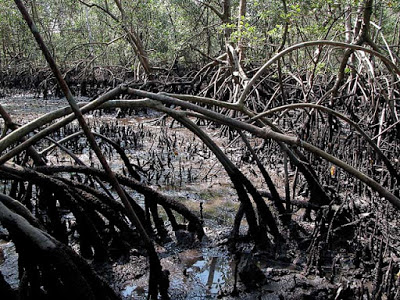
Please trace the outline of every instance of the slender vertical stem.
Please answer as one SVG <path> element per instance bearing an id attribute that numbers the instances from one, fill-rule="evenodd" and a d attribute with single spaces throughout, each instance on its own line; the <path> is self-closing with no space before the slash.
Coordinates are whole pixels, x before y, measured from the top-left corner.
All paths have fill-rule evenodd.
<path id="1" fill-rule="evenodd" d="M 129 202 L 115 175 L 111 169 L 95 140 L 94 136 L 85 120 L 81 111 L 60 71 L 42 38 L 37 28 L 21 0 L 14 0 L 17 6 L 28 25 L 35 39 L 47 61 L 60 87 L 63 92 L 90 144 L 101 164 L 108 176 L 111 184 L 119 196 L 125 207 L 127 215 L 132 223 L 135 225 L 146 246 L 150 260 L 150 270 L 155 271 L 156 274 L 151 274 L 150 279 L 162 274 L 161 266 L 153 244 L 139 219 Z M 152 291 L 149 289 L 152 298 L 156 299 L 158 294 L 158 287 Z M 167 294 L 164 290 L 164 298 L 168 298 Z"/>

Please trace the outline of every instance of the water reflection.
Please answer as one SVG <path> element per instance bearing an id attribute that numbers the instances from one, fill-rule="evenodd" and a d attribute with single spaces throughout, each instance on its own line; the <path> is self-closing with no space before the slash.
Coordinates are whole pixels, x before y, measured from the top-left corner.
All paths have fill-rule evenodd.
<path id="1" fill-rule="evenodd" d="M 223 251 L 218 252 L 216 251 L 210 252 L 206 249 L 190 249 L 180 252 L 177 256 L 177 260 L 171 260 L 171 256 L 162 260 L 163 268 L 167 268 L 170 272 L 170 287 L 171 299 L 215 299 L 220 295 L 225 295 L 231 291 L 233 286 L 234 280 L 233 274 L 234 266 L 231 258 Z M 125 299 L 146 299 L 147 293 L 147 288 L 143 288 L 147 283 L 147 276 L 144 276 L 139 279 L 128 283 L 121 292 L 121 296 Z"/>
<path id="2" fill-rule="evenodd" d="M 186 262 L 187 268 L 185 269 L 186 275 L 192 283 L 192 287 L 188 292 L 187 299 L 192 299 L 195 297 L 202 297 L 202 299 L 213 298 L 224 293 L 232 287 L 233 283 L 233 269 L 232 261 L 228 256 L 222 255 L 215 255 L 205 252 L 201 252 L 202 255 L 197 256 L 197 259 L 188 261 L 192 264 Z M 185 256 L 181 254 L 180 257 Z"/>
<path id="3" fill-rule="evenodd" d="M 18 288 L 19 283 L 18 272 L 18 255 L 16 251 L 14 243 L 10 242 L 6 242 L 0 239 L 0 248 L 2 255 L 2 259 L 0 262 L 0 271 L 3 275 L 7 283 L 14 289 Z"/>

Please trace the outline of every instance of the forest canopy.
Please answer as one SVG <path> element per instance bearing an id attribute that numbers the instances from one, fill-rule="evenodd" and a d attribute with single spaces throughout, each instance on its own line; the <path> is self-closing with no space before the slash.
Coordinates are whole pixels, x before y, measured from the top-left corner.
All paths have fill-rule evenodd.
<path id="1" fill-rule="evenodd" d="M 338 0 L 320 1 L 233 1 L 121 1 L 120 7 L 113 1 L 46 1 L 34 0 L 27 3 L 34 21 L 59 65 L 65 72 L 70 68 L 78 67 L 81 72 L 91 73 L 95 68 L 122 69 L 126 72 L 137 72 L 141 65 L 137 54 L 146 55 L 150 69 L 145 72 L 154 72 L 158 69 L 171 69 L 181 73 L 201 66 L 225 52 L 226 42 L 236 45 L 240 40 L 246 50 L 244 65 L 251 70 L 266 61 L 284 45 L 290 45 L 313 40 L 330 40 L 350 42 L 356 38 L 351 27 L 360 12 L 361 1 Z M 2 46 L 0 52 L 0 67 L 3 74 L 12 71 L 27 71 L 33 68 L 44 68 L 46 64 L 19 13 L 15 9 L 13 1 L 2 0 L 0 15 L 0 38 Z M 375 1 L 371 23 L 371 37 L 384 52 L 388 46 L 394 55 L 398 55 L 399 33 L 398 15 L 400 8 L 399 1 Z M 310 68 L 310 49 L 290 58 L 284 66 L 291 71 Z M 317 67 L 318 73 L 333 72 L 337 69 L 341 53 L 336 51 L 329 60 L 321 59 Z M 239 17 L 239 4 L 245 6 L 245 10 Z"/>

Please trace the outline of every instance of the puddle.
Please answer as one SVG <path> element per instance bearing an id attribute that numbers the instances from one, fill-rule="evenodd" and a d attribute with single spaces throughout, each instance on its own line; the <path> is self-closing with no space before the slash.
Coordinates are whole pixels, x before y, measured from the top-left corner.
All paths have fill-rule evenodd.
<path id="1" fill-rule="evenodd" d="M 21 120 L 25 120 L 25 118 L 32 119 L 38 114 L 42 114 L 47 113 L 55 109 L 68 105 L 65 99 L 54 99 L 44 100 L 41 98 L 35 98 L 30 95 L 18 95 L 12 97 L 0 98 L 0 102 L 9 113 L 14 117 L 21 118 Z"/>
<path id="2" fill-rule="evenodd" d="M 133 292 L 136 288 L 137 286 L 134 284 L 130 285 L 128 285 L 122 290 L 121 295 L 124 297 L 129 297 Z"/>
<path id="3" fill-rule="evenodd" d="M 208 236 L 219 237 L 222 227 L 232 223 L 239 204 L 231 199 L 236 199 L 236 195 L 227 176 L 221 176 L 224 171 L 221 165 L 213 159 L 210 151 L 191 133 L 181 128 L 168 129 L 166 125 L 162 127 L 150 123 L 148 115 L 141 117 L 134 116 L 124 119 L 117 119 L 112 114 L 96 117 L 87 114 L 92 129 L 125 142 L 123 147 L 131 161 L 140 167 L 142 178 L 155 188 L 187 205 L 190 210 L 203 214 L 205 228 Z M 171 299 L 213 299 L 232 290 L 234 280 L 232 259 L 225 250 L 204 248 L 195 250 L 181 250 L 174 244 L 171 249 L 166 250 L 161 261 L 164 269 L 168 269 L 170 273 L 170 287 Z M 145 261 L 138 264 L 134 259 L 127 263 L 121 263 L 110 277 L 109 282 L 120 292 L 122 299 L 146 299 L 148 280 L 147 266 Z M 17 121 L 21 119 L 25 123 L 37 116 L 67 105 L 64 99 L 37 99 L 22 96 L 11 99 L 5 98 L 0 101 Z M 14 287 L 18 286 L 17 262 L 18 254 L 10 255 L 14 264 L 8 259 L 2 264 L 0 259 L 0 268 L 5 276 L 15 276 L 6 279 Z M 76 142 L 69 145 L 81 159 L 89 164 L 92 156 L 88 150 L 85 139 L 81 137 Z M 70 164 L 70 158 L 62 151 L 56 148 L 47 158 L 55 164 Z M 124 169 L 118 156 L 112 157 L 116 152 L 106 147 L 111 167 L 116 170 Z M 61 130 L 56 138 L 60 138 L 72 131 L 76 131 L 79 127 L 74 125 L 70 128 Z M 144 197 L 132 191 L 132 196 L 137 199 L 139 204 L 143 204 Z M 62 218 L 68 222 L 75 220 L 73 215 L 66 213 Z M 217 143 L 222 145 L 222 140 L 216 138 Z M 47 141 L 41 147 L 47 147 Z"/>
<path id="4" fill-rule="evenodd" d="M 184 270 L 184 274 L 193 284 L 192 289 L 188 290 L 188 294 L 186 299 L 191 299 L 194 297 L 207 297 L 214 298 L 228 289 L 233 285 L 233 275 L 231 259 L 222 253 L 210 253 L 206 251 L 194 250 L 187 250 L 179 254 L 180 259 L 185 268 Z"/>
<path id="5" fill-rule="evenodd" d="M 147 288 L 142 287 L 135 284 L 129 284 L 125 286 L 126 287 L 122 290 L 121 295 L 122 295 L 124 299 L 137 299 L 141 298 L 145 299 L 147 295 Z"/>
<path id="6" fill-rule="evenodd" d="M 204 287 L 203 294 L 211 296 L 216 296 L 224 292 L 225 286 L 232 280 L 233 276 L 229 265 L 220 257 L 211 257 L 206 260 L 199 260 L 190 268 L 193 273 L 196 280 L 199 281 L 200 285 Z M 187 271 L 189 272 L 189 268 Z"/>
<path id="7" fill-rule="evenodd" d="M 232 289 L 234 281 L 233 271 L 234 269 L 232 260 L 225 252 L 209 251 L 206 249 L 189 249 L 162 259 L 161 263 L 164 269 L 168 269 L 170 273 L 170 293 L 171 299 L 215 299 L 220 295 L 229 293 Z M 121 292 L 122 299 L 146 299 L 147 293 L 147 276 L 143 276 L 137 280 L 132 281 L 125 285 Z"/>
<path id="8" fill-rule="evenodd" d="M 14 243 L 10 242 L 6 242 L 0 239 L 0 253 L 2 253 L 0 263 L 0 271 L 8 284 L 14 289 L 18 288 L 19 283 L 18 272 L 18 255 L 16 252 Z"/>

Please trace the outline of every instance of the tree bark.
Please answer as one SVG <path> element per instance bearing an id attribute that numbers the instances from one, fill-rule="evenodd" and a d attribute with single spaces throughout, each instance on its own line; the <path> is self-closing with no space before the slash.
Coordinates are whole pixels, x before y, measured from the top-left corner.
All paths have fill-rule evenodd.
<path id="1" fill-rule="evenodd" d="M 239 65 L 241 65 L 245 57 L 245 48 L 242 35 L 243 27 L 245 23 L 246 11 L 247 1 L 245 0 L 240 0 L 239 6 L 238 21 L 238 30 L 237 28 L 238 34 L 238 39 L 237 46 Z"/>
<path id="2" fill-rule="evenodd" d="M 24 18 L 43 53 L 55 76 L 61 89 L 66 97 L 74 113 L 92 148 L 110 179 L 111 184 L 115 190 L 126 208 L 129 219 L 134 223 L 142 238 L 146 246 L 150 260 L 151 270 L 153 271 L 149 278 L 154 280 L 157 276 L 161 277 L 163 273 L 156 251 L 152 242 L 130 204 L 116 177 L 105 158 L 100 148 L 97 144 L 93 135 L 84 118 L 82 113 L 73 96 L 69 88 L 50 53 L 47 48 L 42 38 L 25 7 L 21 0 L 14 0 Z M 159 291 L 164 299 L 169 299 L 168 291 L 164 290 L 159 290 L 159 287 L 166 287 L 160 280 L 155 289 L 149 289 L 149 294 L 152 299 L 157 299 Z"/>

